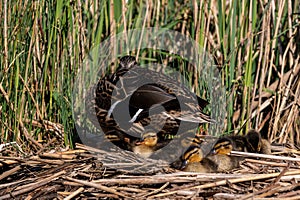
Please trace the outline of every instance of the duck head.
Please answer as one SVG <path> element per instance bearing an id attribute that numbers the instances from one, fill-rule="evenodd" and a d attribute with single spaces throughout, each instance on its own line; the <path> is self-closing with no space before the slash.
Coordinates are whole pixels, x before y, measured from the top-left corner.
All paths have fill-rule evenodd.
<path id="1" fill-rule="evenodd" d="M 120 58 L 119 62 L 120 61 L 119 65 L 121 66 L 118 66 L 122 69 L 129 69 L 136 65 L 137 65 L 137 63 L 135 57 L 131 56 L 125 56 L 121 58 Z"/>

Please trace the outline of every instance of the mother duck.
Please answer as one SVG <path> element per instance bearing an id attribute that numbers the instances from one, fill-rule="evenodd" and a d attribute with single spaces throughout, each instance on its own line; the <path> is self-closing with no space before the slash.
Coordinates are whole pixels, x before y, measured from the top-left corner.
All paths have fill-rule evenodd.
<path id="1" fill-rule="evenodd" d="M 97 121 L 92 121 L 96 126 L 99 125 L 106 136 L 111 142 L 124 149 L 132 151 L 134 146 L 138 145 L 142 137 L 147 131 L 154 132 L 157 134 L 157 146 L 165 146 L 161 143 L 168 142 L 179 132 L 183 133 L 204 123 L 210 123 L 214 121 L 206 114 L 202 112 L 203 108 L 209 103 L 206 100 L 202 99 L 193 93 L 181 83 L 166 75 L 144 68 L 140 67 L 133 56 L 125 56 L 119 59 L 119 66 L 116 72 L 102 77 L 94 87 L 89 91 L 93 101 L 86 101 L 88 110 L 92 115 L 96 115 Z"/>

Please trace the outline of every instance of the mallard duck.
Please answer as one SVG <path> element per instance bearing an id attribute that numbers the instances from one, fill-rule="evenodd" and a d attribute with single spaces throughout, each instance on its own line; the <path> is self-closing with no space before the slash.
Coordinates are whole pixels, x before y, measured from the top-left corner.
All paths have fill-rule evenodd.
<path id="1" fill-rule="evenodd" d="M 132 141 L 139 140 L 145 132 L 145 126 L 150 127 L 157 135 L 158 143 L 172 137 L 166 137 L 166 135 L 176 135 L 180 126 L 181 131 L 192 129 L 203 123 L 208 123 L 215 122 L 208 115 L 202 112 L 203 108 L 209 103 L 197 96 L 184 86 L 166 75 L 139 67 L 134 57 L 130 56 L 125 56 L 120 59 L 119 66 L 115 73 L 107 75 L 101 78 L 95 87 L 92 87 L 88 93 L 89 98 L 86 106 L 91 116 L 96 115 L 97 120 L 91 120 L 97 127 L 100 123 L 101 130 L 107 135 L 114 135 L 108 138 L 114 138 L 113 143 L 122 148 L 128 150 L 133 150 L 134 145 L 130 145 Z"/>

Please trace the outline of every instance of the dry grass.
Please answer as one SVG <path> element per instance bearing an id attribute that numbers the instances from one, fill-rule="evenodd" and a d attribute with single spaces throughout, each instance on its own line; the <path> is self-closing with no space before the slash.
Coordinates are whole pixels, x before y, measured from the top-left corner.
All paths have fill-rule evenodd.
<path id="1" fill-rule="evenodd" d="M 100 198 L 137 198 L 141 199 L 150 198 L 159 199 L 172 198 L 181 199 L 185 198 L 202 199 L 260 199 L 264 198 L 279 199 L 285 198 L 292 199 L 299 199 L 299 178 L 300 170 L 299 165 L 300 161 L 299 152 L 288 148 L 283 148 L 277 149 L 276 153 L 282 156 L 266 155 L 261 160 L 253 159 L 247 159 L 241 164 L 239 168 L 227 173 L 193 173 L 176 171 L 163 164 L 157 165 L 158 161 L 154 161 L 147 160 L 145 163 L 149 165 L 152 163 L 153 172 L 141 173 L 137 170 L 121 170 L 116 171 L 114 166 L 122 166 L 124 169 L 124 162 L 119 160 L 119 153 L 112 153 L 108 154 L 98 149 L 78 144 L 76 149 L 67 151 L 48 153 L 41 153 L 37 156 L 33 156 L 26 158 L 19 158 L 16 153 L 9 153 L 12 148 L 6 148 L 5 152 L 15 155 L 10 157 L 0 156 L 1 163 L 0 167 L 8 169 L 0 177 L 0 199 L 21 198 L 65 199 Z M 138 158 L 134 161 L 131 157 L 131 152 L 127 152 L 128 156 L 123 150 L 122 154 L 123 158 L 127 158 L 127 164 L 136 165 L 136 169 L 140 168 L 143 162 L 143 158 Z M 113 168 L 109 168 L 107 161 L 105 167 L 100 161 L 115 158 Z"/>

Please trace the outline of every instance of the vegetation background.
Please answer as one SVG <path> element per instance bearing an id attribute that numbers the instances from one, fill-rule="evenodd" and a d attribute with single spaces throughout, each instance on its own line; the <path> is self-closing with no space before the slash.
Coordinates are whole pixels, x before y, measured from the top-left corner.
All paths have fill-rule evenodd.
<path id="1" fill-rule="evenodd" d="M 183 34 L 189 36 L 214 57 L 215 63 L 220 70 L 227 93 L 227 116 L 224 133 L 241 133 L 250 128 L 258 129 L 273 142 L 300 145 L 300 62 L 300 0 L 232 0 L 194 1 L 178 0 L 146 1 L 104 0 L 66 1 L 42 0 L 38 1 L 20 0 L 11 1 L 3 0 L 0 4 L 0 40 L 0 133 L 1 143 L 15 141 L 25 149 L 35 151 L 57 144 L 72 146 L 77 137 L 72 114 L 72 106 L 71 99 L 73 84 L 82 62 L 89 50 L 110 36 L 133 28 L 160 27 L 178 31 Z M 190 85 L 193 88 L 199 80 L 193 80 Z"/>

